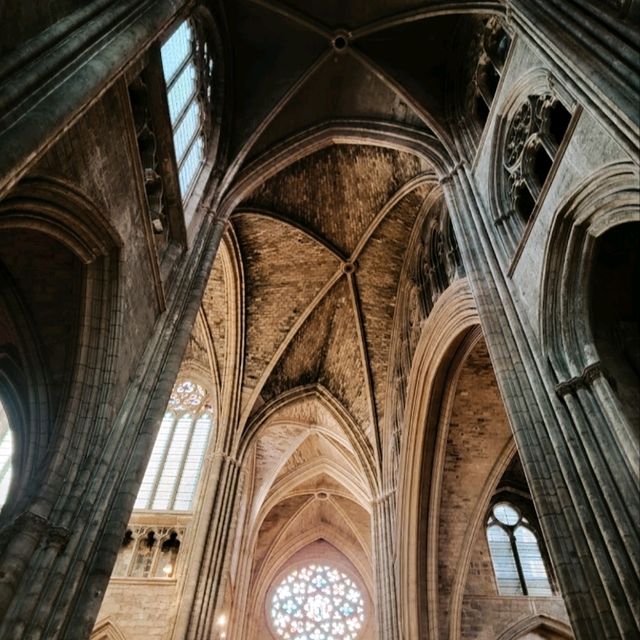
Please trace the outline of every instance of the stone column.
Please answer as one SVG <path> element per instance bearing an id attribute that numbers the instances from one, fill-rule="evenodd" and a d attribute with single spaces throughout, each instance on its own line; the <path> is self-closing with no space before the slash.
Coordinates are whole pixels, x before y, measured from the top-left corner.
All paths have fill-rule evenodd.
<path id="1" fill-rule="evenodd" d="M 373 504 L 372 527 L 373 531 L 374 569 L 377 629 L 377 637 L 381 640 L 396 640 L 400 639 L 395 563 L 394 525 L 395 515 L 395 489 L 375 499 Z"/>
<path id="2" fill-rule="evenodd" d="M 633 552 L 640 547 L 638 531 L 624 514 L 638 511 L 638 492 L 630 494 L 621 486 L 616 462 L 621 453 L 609 442 L 612 463 L 598 455 L 593 436 L 599 429 L 595 416 L 569 410 L 557 394 L 553 372 L 521 310 L 500 265 L 496 252 L 497 240 L 492 236 L 495 232 L 477 194 L 468 164 L 462 162 L 443 183 L 451 214 L 495 371 L 553 563 L 557 574 L 577 638 L 635 638 L 640 630 L 637 604 L 640 593 L 637 563 Z M 618 517 L 615 510 L 622 495 L 630 502 Z"/>
<path id="3" fill-rule="evenodd" d="M 216 613 L 221 603 L 224 592 L 224 579 L 231 552 L 229 545 L 232 538 L 243 477 L 241 466 L 238 460 L 219 452 L 214 461 L 211 483 L 203 498 L 203 506 L 195 532 L 186 583 L 172 636 L 176 640 L 204 640 L 214 637 Z"/>

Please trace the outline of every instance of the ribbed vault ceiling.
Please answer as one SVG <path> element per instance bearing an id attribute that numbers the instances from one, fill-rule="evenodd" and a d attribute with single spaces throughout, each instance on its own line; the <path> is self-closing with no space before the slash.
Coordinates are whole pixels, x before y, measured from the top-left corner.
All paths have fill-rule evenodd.
<path id="1" fill-rule="evenodd" d="M 370 513 L 372 500 L 381 492 L 386 415 L 398 409 L 387 406 L 398 356 L 397 327 L 402 310 L 398 292 L 413 270 L 421 229 L 432 204 L 441 198 L 436 166 L 400 145 L 356 136 L 310 144 L 316 132 L 334 126 L 382 131 L 390 125 L 410 136 L 429 136 L 440 149 L 450 150 L 450 128 L 455 81 L 464 80 L 466 51 L 482 15 L 498 4 L 354 0 L 237 0 L 226 3 L 233 58 L 232 125 L 228 139 L 230 167 L 222 180 L 222 208 L 230 219 L 202 304 L 200 329 L 195 331 L 187 356 L 208 361 L 216 372 L 220 420 L 233 426 L 230 438 L 238 452 L 249 446 L 250 486 L 249 518 L 252 580 L 268 574 L 267 565 L 297 546 L 303 531 L 314 532 L 347 553 L 370 572 Z"/>

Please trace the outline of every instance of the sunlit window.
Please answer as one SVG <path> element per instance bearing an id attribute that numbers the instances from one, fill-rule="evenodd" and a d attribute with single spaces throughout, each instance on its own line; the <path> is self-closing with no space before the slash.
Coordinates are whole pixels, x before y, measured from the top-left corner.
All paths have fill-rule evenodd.
<path id="1" fill-rule="evenodd" d="M 13 450 L 13 442 L 12 435 L 7 416 L 1 402 L 0 405 L 0 507 L 6 502 L 11 480 L 11 461 Z"/>
<path id="2" fill-rule="evenodd" d="M 199 385 L 186 379 L 175 386 L 173 391 L 154 446 L 135 504 L 135 509 L 189 511 L 191 508 L 212 426 L 213 418 L 205 390 Z"/>
<path id="3" fill-rule="evenodd" d="M 187 198 L 203 164 L 205 149 L 205 138 L 204 115 L 201 101 L 204 95 L 210 99 L 211 87 L 202 88 L 202 76 L 209 78 L 213 68 L 213 61 L 209 58 L 206 43 L 201 45 L 197 42 L 193 27 L 188 21 L 184 21 L 161 48 L 162 65 L 167 89 L 168 104 L 179 176 L 180 189 L 183 199 Z M 201 71 L 196 64 L 196 53 L 201 61 L 207 68 Z"/>
<path id="4" fill-rule="evenodd" d="M 273 626 L 277 634 L 286 640 L 356 640 L 364 624 L 364 602 L 360 591 L 352 579 L 341 572 L 329 566 L 320 564 L 312 565 L 292 571 L 280 584 L 276 589 L 271 601 L 271 617 Z"/>
<path id="5" fill-rule="evenodd" d="M 553 594 L 536 535 L 530 523 L 514 506 L 506 502 L 499 502 L 492 508 L 487 524 L 487 538 L 499 592 L 502 595 L 548 596 Z"/>

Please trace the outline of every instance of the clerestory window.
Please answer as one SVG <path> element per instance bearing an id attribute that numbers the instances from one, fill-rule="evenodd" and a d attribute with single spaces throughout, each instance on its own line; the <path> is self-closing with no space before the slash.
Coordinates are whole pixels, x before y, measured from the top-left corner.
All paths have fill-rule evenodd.
<path id="1" fill-rule="evenodd" d="M 0 508 L 6 501 L 11 481 L 11 462 L 13 451 L 13 442 L 12 435 L 7 415 L 1 402 L 0 403 Z"/>
<path id="2" fill-rule="evenodd" d="M 128 89 L 147 207 L 159 257 L 172 256 L 176 252 L 167 250 L 174 245 L 184 245 L 186 238 L 186 228 L 193 214 L 192 198 L 197 192 L 196 185 L 209 156 L 215 153 L 213 129 L 214 111 L 219 107 L 214 104 L 213 77 L 216 70 L 212 53 L 212 39 L 211 26 L 201 12 L 195 12 L 192 16 L 178 25 L 163 44 L 151 47 L 144 60 L 145 66 L 130 82 Z"/>
<path id="3" fill-rule="evenodd" d="M 207 134 L 206 113 L 212 93 L 212 77 L 214 65 L 206 40 L 202 41 L 197 37 L 194 26 L 190 21 L 184 21 L 164 44 L 161 48 L 162 67 L 167 90 L 167 98 L 179 179 L 180 190 L 183 200 L 187 198 L 204 163 L 205 149 Z"/>
<path id="4" fill-rule="evenodd" d="M 532 525 L 515 506 L 507 502 L 499 502 L 493 506 L 487 520 L 486 533 L 498 589 L 500 595 L 549 596 L 553 593 L 540 548 L 537 536 Z"/>
<path id="5" fill-rule="evenodd" d="M 203 387 L 190 380 L 184 380 L 175 386 L 159 431 L 135 504 L 135 509 L 158 510 L 189 511 L 192 507 L 193 500 L 213 423 L 213 416 L 206 392 Z"/>

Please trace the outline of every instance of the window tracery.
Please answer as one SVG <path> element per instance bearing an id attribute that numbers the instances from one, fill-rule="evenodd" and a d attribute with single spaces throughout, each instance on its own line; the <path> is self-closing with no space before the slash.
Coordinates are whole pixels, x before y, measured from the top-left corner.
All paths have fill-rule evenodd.
<path id="1" fill-rule="evenodd" d="M 484 21 L 481 32 L 477 36 L 477 47 L 478 51 L 477 62 L 473 74 L 471 85 L 471 95 L 472 107 L 481 126 L 484 127 L 488 118 L 490 108 L 496 93 L 499 82 L 511 43 L 511 37 L 506 30 L 502 20 L 495 16 Z"/>
<path id="2" fill-rule="evenodd" d="M 526 517 L 510 502 L 497 502 L 491 510 L 486 525 L 486 534 L 499 593 L 503 595 L 549 596 L 553 593 L 534 527 Z"/>
<path id="3" fill-rule="evenodd" d="M 551 169 L 560 145 L 569 126 L 571 114 L 551 92 L 538 95 L 529 95 L 518 107 L 507 126 L 502 163 L 503 179 L 503 199 L 507 212 L 507 217 L 515 213 L 525 222 L 529 221 Z"/>
<path id="4" fill-rule="evenodd" d="M 356 640 L 364 624 L 364 601 L 360 591 L 352 579 L 338 570 L 327 565 L 311 564 L 309 566 L 291 571 L 277 587 L 272 597 L 270 612 L 272 625 L 278 636 L 288 640 Z"/>

